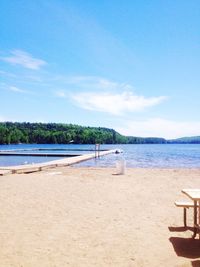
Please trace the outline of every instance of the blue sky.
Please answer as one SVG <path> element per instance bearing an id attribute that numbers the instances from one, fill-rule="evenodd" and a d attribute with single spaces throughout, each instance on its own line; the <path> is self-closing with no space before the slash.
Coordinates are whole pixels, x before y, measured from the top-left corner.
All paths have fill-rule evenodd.
<path id="1" fill-rule="evenodd" d="M 87 0 L 35 0 L 30 1 L 22 0 L 0 0 L 0 7 L 0 121 L 58 122 L 92 126 L 113 128 L 123 134 L 138 136 L 153 136 L 171 138 L 186 136 L 200 135 L 200 110 L 199 106 L 200 92 L 200 4 L 199 0 L 133 0 L 120 1 L 116 0 Z"/>

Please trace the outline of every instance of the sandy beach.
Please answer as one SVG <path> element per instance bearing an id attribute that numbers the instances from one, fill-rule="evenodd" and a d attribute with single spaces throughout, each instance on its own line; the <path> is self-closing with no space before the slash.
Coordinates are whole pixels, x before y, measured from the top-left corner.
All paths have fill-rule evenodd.
<path id="1" fill-rule="evenodd" d="M 98 267 L 115 266 L 119 267 L 172 266 L 182 267 L 191 266 L 195 267 L 200 266 L 200 241 L 197 236 L 196 240 L 191 240 L 192 230 L 192 208 L 188 213 L 188 229 L 183 228 L 183 210 L 174 206 L 174 200 L 189 200 L 180 190 L 184 188 L 200 188 L 200 169 L 127 169 L 125 175 L 115 175 L 115 168 L 86 168 L 64 167 L 28 174 L 16 174 L 0 176 L 0 267 L 7 267 Z"/>

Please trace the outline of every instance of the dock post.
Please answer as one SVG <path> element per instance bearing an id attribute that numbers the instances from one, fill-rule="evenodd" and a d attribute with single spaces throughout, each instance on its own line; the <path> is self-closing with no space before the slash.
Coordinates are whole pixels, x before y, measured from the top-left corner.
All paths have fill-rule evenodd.
<path id="1" fill-rule="evenodd" d="M 95 144 L 95 159 L 97 156 L 97 144 Z"/>
<path id="2" fill-rule="evenodd" d="M 95 144 L 95 158 L 100 157 L 100 145 L 99 144 Z"/>

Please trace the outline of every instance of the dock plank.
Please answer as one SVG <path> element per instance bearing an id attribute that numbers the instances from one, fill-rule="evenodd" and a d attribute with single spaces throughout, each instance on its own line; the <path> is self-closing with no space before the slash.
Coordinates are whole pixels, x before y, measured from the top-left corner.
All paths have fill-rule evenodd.
<path id="1" fill-rule="evenodd" d="M 0 170 L 0 176 L 7 175 L 13 173 L 9 170 Z"/>
<path id="2" fill-rule="evenodd" d="M 95 153 L 92 153 L 88 154 L 80 155 L 72 157 L 68 157 L 60 159 L 42 163 L 32 164 L 23 165 L 6 167 L 0 167 L 0 175 L 5 175 L 8 173 L 19 173 L 17 174 L 24 173 L 28 173 L 40 171 L 51 168 L 61 167 L 68 166 L 84 161 L 92 159 L 96 157 L 97 156 Z M 100 157 L 103 156 L 113 153 L 115 153 L 115 150 L 109 150 L 105 151 L 100 151 L 99 154 Z"/>

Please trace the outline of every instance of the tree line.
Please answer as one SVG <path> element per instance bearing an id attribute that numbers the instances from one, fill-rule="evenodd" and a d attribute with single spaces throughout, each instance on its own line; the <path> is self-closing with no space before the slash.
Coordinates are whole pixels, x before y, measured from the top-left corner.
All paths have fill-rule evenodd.
<path id="1" fill-rule="evenodd" d="M 34 144 L 32 143 L 41 144 L 66 144 L 70 143 L 81 144 L 93 144 L 97 143 L 104 144 L 135 144 L 158 143 L 166 143 L 166 140 L 163 138 L 145 138 L 128 136 L 124 136 L 112 129 L 101 127 L 86 127 L 72 124 L 54 123 L 33 123 L 25 122 L 21 123 L 17 122 L 0 122 L 0 144 L 16 144 L 21 143 Z"/>
<path id="2" fill-rule="evenodd" d="M 171 140 L 167 140 L 163 138 L 149 137 L 146 138 L 130 136 L 124 136 L 112 129 L 101 127 L 86 127 L 78 125 L 73 124 L 53 123 L 33 123 L 25 122 L 21 123 L 17 122 L 0 122 L 0 144 L 16 144 L 21 143 L 34 144 L 32 143 L 41 144 L 67 144 L 72 142 L 76 144 L 93 144 L 97 143 L 104 144 L 165 144 L 167 143 L 184 144 L 188 143 L 193 144 L 200 144 L 200 136 L 188 137 L 180 138 Z"/>
<path id="3" fill-rule="evenodd" d="M 0 144 L 12 144 L 25 143 L 48 144 L 67 144 L 72 142 L 76 144 L 88 144 L 103 143 L 108 144 L 123 143 L 126 141 L 124 137 L 112 129 L 105 128 L 89 127 L 85 127 L 77 125 L 70 124 L 50 123 L 32 123 L 26 122 L 22 123 L 14 122 L 5 122 L 0 124 Z"/>

